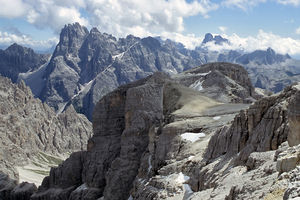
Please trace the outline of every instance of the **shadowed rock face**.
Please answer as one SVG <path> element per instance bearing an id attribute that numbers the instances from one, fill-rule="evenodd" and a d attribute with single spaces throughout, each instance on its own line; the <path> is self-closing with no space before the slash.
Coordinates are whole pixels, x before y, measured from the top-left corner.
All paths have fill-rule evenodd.
<path id="1" fill-rule="evenodd" d="M 37 194 L 32 197 L 34 199 L 49 199 L 53 193 L 49 189 L 57 187 L 62 188 L 73 188 L 70 194 L 71 199 L 76 199 L 80 196 L 84 199 L 89 199 L 89 196 L 96 198 L 103 195 L 108 199 L 124 199 L 128 198 L 130 189 L 140 167 L 140 159 L 145 152 L 149 142 L 149 135 L 154 134 L 155 127 L 159 127 L 163 120 L 163 87 L 165 82 L 170 79 L 164 74 L 155 74 L 153 76 L 131 84 L 123 86 L 101 99 L 96 106 L 93 118 L 93 122 L 94 136 L 88 141 L 88 151 L 75 153 L 58 168 L 51 170 L 49 178 L 45 179 Z M 84 183 L 88 188 L 83 191 L 75 189 Z M 56 190 L 58 196 L 64 195 Z"/>

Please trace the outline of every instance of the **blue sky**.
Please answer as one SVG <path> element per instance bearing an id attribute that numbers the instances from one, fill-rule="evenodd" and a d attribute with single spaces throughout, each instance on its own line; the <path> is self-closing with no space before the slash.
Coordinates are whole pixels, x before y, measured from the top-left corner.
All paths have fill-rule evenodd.
<path id="1" fill-rule="evenodd" d="M 231 44 L 226 46 L 208 46 L 213 50 L 240 49 L 251 51 L 258 49 L 265 49 L 270 46 L 278 52 L 283 54 L 287 53 L 298 58 L 300 54 L 300 0 L 186 0 L 159 0 L 153 1 L 145 0 L 30 0 L 0 0 L 0 47 L 5 47 L 14 42 L 40 50 L 49 49 L 58 42 L 59 33 L 64 24 L 78 22 L 90 28 L 95 26 L 102 32 L 106 32 L 118 37 L 124 37 L 129 34 L 144 37 L 150 35 L 155 36 L 159 35 L 185 44 L 188 49 L 199 45 L 206 33 L 220 34 L 230 40 Z"/>

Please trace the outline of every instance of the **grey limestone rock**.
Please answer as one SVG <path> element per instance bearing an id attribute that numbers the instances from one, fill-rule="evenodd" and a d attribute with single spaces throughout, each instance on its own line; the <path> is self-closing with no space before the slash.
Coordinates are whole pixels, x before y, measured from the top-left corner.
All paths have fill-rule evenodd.
<path id="1" fill-rule="evenodd" d="M 32 194 L 36 192 L 37 190 L 37 188 L 35 184 L 26 182 L 22 182 L 22 183 L 18 185 L 11 191 L 10 198 L 12 200 L 29 200 Z"/>
<path id="2" fill-rule="evenodd" d="M 200 66 L 186 71 L 180 74 L 174 76 L 180 83 L 195 89 L 204 94 L 212 98 L 222 102 L 245 103 L 249 103 L 254 101 L 259 98 L 259 95 L 255 92 L 246 70 L 241 66 L 236 64 L 220 62 L 218 63 L 211 63 Z"/>
<path id="3" fill-rule="evenodd" d="M 291 130 L 288 136 L 288 141 L 290 146 L 292 146 L 300 144 L 300 108 L 299 104 L 300 100 L 300 93 L 298 90 L 295 95 L 291 100 L 291 101 L 289 105 L 289 113 L 288 118 L 289 116 L 289 122 L 291 129 Z M 300 89 L 298 84 L 293 87 L 298 87 L 298 89 Z"/>
<path id="4" fill-rule="evenodd" d="M 69 107 L 66 111 L 58 115 L 48 105 L 44 104 L 38 99 L 34 98 L 29 88 L 22 81 L 18 84 L 13 84 L 8 78 L 0 77 L 0 134 L 1 141 L 0 150 L 0 169 L 12 179 L 19 180 L 19 175 L 16 168 L 24 166 L 34 161 L 37 156 L 44 155 L 50 159 L 51 155 L 59 157 L 66 156 L 75 151 L 86 149 L 87 140 L 91 137 L 92 131 L 92 126 L 85 116 L 76 113 L 73 107 Z M 33 187 L 27 185 L 23 185 L 13 194 L 18 196 L 18 192 L 24 189 L 28 190 Z M 53 164 L 51 160 L 47 161 Z M 40 162 L 35 165 L 41 165 Z"/>
<path id="5" fill-rule="evenodd" d="M 96 105 L 93 117 L 93 136 L 88 142 L 86 151 L 75 153 L 57 168 L 52 169 L 49 177 L 45 178 L 42 185 L 37 193 L 33 195 L 32 199 L 43 199 L 58 198 L 62 195 L 66 195 L 70 199 L 96 199 L 101 197 L 105 199 L 127 199 L 131 196 L 136 199 L 168 198 L 172 196 L 181 196 L 187 198 L 193 194 L 188 182 L 189 178 L 186 174 L 192 173 L 189 167 L 191 152 L 196 155 L 199 150 L 201 157 L 210 134 L 216 127 L 229 122 L 237 111 L 244 106 L 231 104 L 224 104 L 207 97 L 195 90 L 182 85 L 173 80 L 165 74 L 157 72 L 151 76 L 129 84 L 121 86 L 117 89 L 103 97 Z M 197 135 L 203 128 L 207 133 L 204 139 L 194 143 L 180 135 L 189 131 Z M 223 119 L 218 126 L 212 123 L 220 118 L 213 119 L 217 115 L 221 115 Z M 185 120 L 193 116 L 199 118 L 189 121 Z M 168 187 L 167 191 L 163 191 L 163 187 Z M 169 184 L 170 180 L 173 184 Z"/>

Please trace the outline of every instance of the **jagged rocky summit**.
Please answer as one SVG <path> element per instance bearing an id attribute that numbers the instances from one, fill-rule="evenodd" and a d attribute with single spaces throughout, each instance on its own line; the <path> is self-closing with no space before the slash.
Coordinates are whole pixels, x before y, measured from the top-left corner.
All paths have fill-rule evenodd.
<path id="1" fill-rule="evenodd" d="M 279 92 L 286 86 L 291 84 L 292 82 L 300 80 L 300 62 L 292 59 L 289 55 L 284 55 L 278 54 L 269 48 L 265 51 L 259 50 L 250 53 L 241 51 L 227 51 L 221 52 L 209 51 L 206 45 L 210 44 L 219 45 L 230 43 L 227 39 L 220 36 L 209 34 L 206 35 L 201 45 L 194 50 L 185 49 L 182 44 L 171 41 L 153 37 L 141 38 L 130 35 L 125 38 L 116 38 L 111 35 L 101 32 L 95 28 L 89 30 L 80 24 L 76 23 L 67 25 L 62 30 L 60 36 L 60 40 L 48 62 L 44 59 L 37 68 L 34 61 L 31 67 L 24 70 L 18 70 L 18 80 L 23 79 L 27 85 L 31 88 L 35 96 L 52 107 L 59 113 L 72 104 L 76 111 L 85 114 L 91 121 L 93 108 L 100 99 L 106 94 L 114 90 L 119 86 L 148 76 L 157 71 L 161 71 L 171 75 L 177 74 L 202 64 L 213 62 L 229 62 L 241 64 L 246 68 L 255 87 L 261 88 L 275 92 Z M 9 65 L 15 66 L 12 61 L 10 59 Z"/>
<path id="2" fill-rule="evenodd" d="M 87 140 L 91 137 L 92 131 L 92 125 L 84 115 L 77 114 L 74 108 L 70 107 L 63 113 L 56 115 L 55 111 L 47 105 L 38 99 L 34 98 L 29 88 L 25 85 L 23 81 L 18 84 L 14 84 L 10 79 L 0 76 L 0 139 L 1 143 L 0 148 L 0 199 L 7 199 L 11 198 L 2 194 L 7 190 L 1 184 L 6 181 L 9 182 L 8 191 L 13 190 L 18 181 L 28 181 L 37 184 L 48 174 L 50 167 L 55 166 L 61 162 L 66 157 L 73 152 L 86 149 Z M 17 186 L 25 190 L 36 187 L 32 185 L 25 184 Z M 20 192 L 21 189 L 15 188 L 16 192 Z M 13 199 L 19 199 L 16 197 Z"/>

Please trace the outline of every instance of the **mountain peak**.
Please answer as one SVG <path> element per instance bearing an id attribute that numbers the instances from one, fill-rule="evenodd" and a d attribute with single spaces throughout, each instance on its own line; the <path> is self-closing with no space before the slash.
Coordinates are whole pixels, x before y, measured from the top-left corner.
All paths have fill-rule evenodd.
<path id="1" fill-rule="evenodd" d="M 93 27 L 90 31 L 90 33 L 100 33 L 100 31 L 95 27 Z"/>
<path id="2" fill-rule="evenodd" d="M 267 54 L 271 55 L 275 55 L 276 54 L 274 50 L 270 47 L 268 48 L 267 49 Z"/>
<path id="3" fill-rule="evenodd" d="M 54 55 L 63 54 L 65 53 L 63 52 L 76 52 L 81 45 L 82 43 L 89 33 L 88 29 L 85 27 L 76 22 L 77 23 L 65 25 L 60 34 L 60 40 L 55 50 Z"/>
<path id="4" fill-rule="evenodd" d="M 19 52 L 19 53 L 27 51 L 32 51 L 32 52 L 34 51 L 30 48 L 27 48 L 20 45 L 16 43 L 14 43 L 8 47 L 5 51 L 8 52 Z"/>
<path id="5" fill-rule="evenodd" d="M 222 45 L 224 43 L 229 43 L 229 40 L 219 35 L 214 36 L 210 33 L 206 33 L 208 34 L 205 34 L 205 38 L 203 39 L 202 44 L 205 44 L 209 42 L 213 42 L 218 45 Z"/>
<path id="6" fill-rule="evenodd" d="M 68 36 L 68 37 L 73 36 L 81 36 L 85 35 L 89 33 L 88 29 L 86 27 L 82 26 L 77 22 L 73 24 L 64 25 L 66 26 L 62 29 L 60 36 L 60 38 Z"/>

